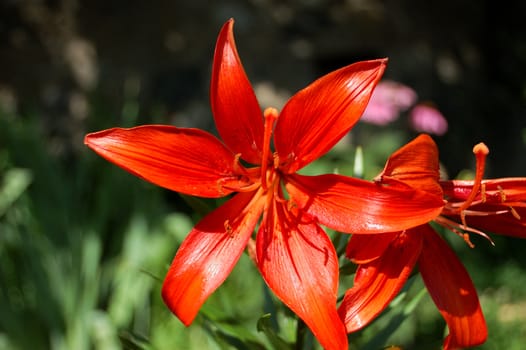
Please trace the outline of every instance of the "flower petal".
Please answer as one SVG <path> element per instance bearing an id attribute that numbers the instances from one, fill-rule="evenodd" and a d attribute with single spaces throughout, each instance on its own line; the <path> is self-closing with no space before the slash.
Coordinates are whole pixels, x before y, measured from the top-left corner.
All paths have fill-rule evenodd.
<path id="1" fill-rule="evenodd" d="M 363 180 L 337 175 L 304 176 L 296 174 L 285 177 L 286 188 L 292 200 L 299 206 L 315 217 L 320 223 L 338 231 L 349 233 L 380 233 L 400 231 L 429 222 L 439 215 L 443 206 L 442 198 L 423 191 L 413 189 L 406 185 L 400 184 L 386 186 Z"/>
<path id="2" fill-rule="evenodd" d="M 482 180 L 482 186 L 484 189 L 484 196 L 483 200 L 481 192 L 475 199 L 475 201 L 482 201 L 495 204 L 510 202 L 526 202 L 526 178 L 501 178 L 497 179 L 492 179 Z M 448 200 L 452 202 L 465 201 L 471 193 L 474 182 L 471 180 L 450 180 L 448 181 L 442 181 L 441 185 Z"/>
<path id="3" fill-rule="evenodd" d="M 221 197 L 231 193 L 233 189 L 241 188 L 251 183 L 245 175 L 246 172 L 231 152 L 213 135 L 197 129 L 177 128 L 172 126 L 154 125 L 148 125 L 129 129 L 115 128 L 89 134 L 85 138 L 85 143 L 101 156 L 133 174 L 157 185 L 177 192 L 204 197 Z"/>
<path id="4" fill-rule="evenodd" d="M 344 327 L 336 312 L 336 303 L 338 283 L 338 268 L 336 252 L 331 242 L 323 230 L 304 214 L 301 218 L 297 213 L 287 212 L 282 203 L 276 201 L 267 214 L 258 233 L 256 242 L 257 254 L 257 263 L 263 277 L 270 288 L 286 305 L 304 321 L 325 349 L 347 349 L 347 339 Z"/>
<path id="5" fill-rule="evenodd" d="M 263 206 L 259 196 L 252 193 L 240 193 L 202 219 L 189 234 L 178 250 L 165 279 L 162 289 L 162 297 L 169 308 L 185 325 L 189 325 L 197 314 L 199 309 L 208 297 L 222 284 L 233 268 L 251 236 L 262 211 Z"/>
<path id="6" fill-rule="evenodd" d="M 263 125 L 263 116 L 255 95 L 241 63 L 236 47 L 233 34 L 233 26 L 234 22 L 231 18 L 223 27 L 218 37 L 214 57 L 210 91 L 211 105 L 217 129 L 225 144 L 236 154 L 241 154 L 241 158 L 252 164 L 260 164 L 262 155 Z"/>
<path id="7" fill-rule="evenodd" d="M 400 291 L 407 280 L 420 254 L 422 247 L 422 239 L 417 230 L 413 229 L 404 233 L 400 233 L 389 245 L 380 258 L 366 264 L 360 265 L 356 273 L 353 287 L 346 292 L 338 311 L 346 326 L 347 332 L 354 332 L 364 327 L 383 311 Z M 367 235 L 362 239 L 367 239 L 377 237 Z"/>
<path id="8" fill-rule="evenodd" d="M 439 181 L 439 162 L 438 149 L 435 143 L 429 135 L 422 134 L 393 153 L 389 158 L 382 173 L 377 177 L 376 181 L 386 184 L 390 184 L 394 181 L 401 181 L 416 189 L 425 191 L 440 197 L 444 196 Z"/>
<path id="9" fill-rule="evenodd" d="M 285 106 L 276 123 L 274 140 L 276 149 L 284 173 L 293 173 L 307 164 L 324 154 L 338 142 L 352 127 L 359 119 L 365 109 L 374 88 L 384 72 L 387 59 L 358 62 L 325 75 L 294 95 Z"/>
<path id="10" fill-rule="evenodd" d="M 390 245 L 392 240 L 399 235 L 399 232 L 390 232 L 373 235 L 352 235 L 346 247 L 346 255 L 354 264 L 363 264 L 368 263 L 380 257 Z"/>
<path id="11" fill-rule="evenodd" d="M 475 346 L 484 343 L 487 337 L 487 328 L 475 288 L 466 270 L 455 254 L 439 235 L 429 226 L 423 226 L 421 231 L 424 241 L 422 252 L 418 262 L 421 275 L 432 298 L 447 324 L 449 329 L 449 334 L 444 342 L 444 350 L 455 349 Z"/>

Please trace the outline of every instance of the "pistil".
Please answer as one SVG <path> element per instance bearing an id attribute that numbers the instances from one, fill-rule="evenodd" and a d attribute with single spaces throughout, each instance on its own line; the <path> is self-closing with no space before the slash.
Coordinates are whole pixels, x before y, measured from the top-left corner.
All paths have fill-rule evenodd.
<path id="1" fill-rule="evenodd" d="M 277 109 L 273 108 L 266 108 L 263 114 L 264 116 L 264 130 L 263 147 L 263 151 L 261 167 L 261 185 L 264 190 L 267 190 L 267 173 L 268 163 L 270 159 L 270 144 L 273 130 L 275 122 L 278 117 L 278 113 Z"/>
<path id="2" fill-rule="evenodd" d="M 467 226 L 465 216 L 465 210 L 471 206 L 477 195 L 481 186 L 485 168 L 485 164 L 486 158 L 489 153 L 488 147 L 484 143 L 480 143 L 475 145 L 473 149 L 476 159 L 476 169 L 475 178 L 473 183 L 473 187 L 470 194 L 465 202 L 457 209 L 460 214 L 463 226 Z"/>

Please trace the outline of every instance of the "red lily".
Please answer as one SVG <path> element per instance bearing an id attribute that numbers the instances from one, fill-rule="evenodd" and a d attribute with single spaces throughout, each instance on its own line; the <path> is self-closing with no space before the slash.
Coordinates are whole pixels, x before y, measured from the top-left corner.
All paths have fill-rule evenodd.
<path id="1" fill-rule="evenodd" d="M 351 260 L 359 265 L 355 277 L 354 286 L 347 291 L 339 310 L 340 315 L 344 321 L 348 332 L 356 331 L 372 321 L 390 302 L 400 291 L 414 267 L 417 263 L 424 282 L 432 298 L 448 325 L 449 333 L 444 342 L 444 349 L 454 349 L 473 346 L 483 343 L 487 337 L 486 325 L 475 288 L 467 272 L 452 250 L 430 225 L 425 224 L 403 231 L 385 233 L 381 235 L 353 235 L 349 242 L 346 253 Z M 390 185 L 402 183 L 440 198 L 444 196 L 439 180 L 439 164 L 437 147 L 429 136 L 421 135 L 394 153 L 389 159 L 383 171 L 375 181 Z M 456 208 L 454 213 L 462 217 L 471 203 L 462 204 L 445 202 L 442 213 L 433 219 L 438 223 L 448 223 L 448 227 L 461 234 L 447 217 L 453 210 L 451 206 Z M 468 230 L 464 224 L 456 224 L 460 229 Z M 473 185 L 471 190 L 477 194 L 478 188 Z M 469 242 L 468 238 L 462 234 L 465 239 Z"/>
<path id="2" fill-rule="evenodd" d="M 184 324 L 189 325 L 208 296 L 225 280 L 250 240 L 257 224 L 262 217 L 256 237 L 256 264 L 267 284 L 280 299 L 304 321 L 323 346 L 328 349 L 347 349 L 346 331 L 336 311 L 338 279 L 337 254 L 320 224 L 345 232 L 378 232 L 401 230 L 429 221 L 441 210 L 442 200 L 404 186 L 383 186 L 370 182 L 334 175 L 311 177 L 299 175 L 294 172 L 326 153 L 357 122 L 385 68 L 386 59 L 355 63 L 335 71 L 317 80 L 291 98 L 278 116 L 278 111 L 270 107 L 262 113 L 239 58 L 233 36 L 233 19 L 224 25 L 219 35 L 215 51 L 211 84 L 211 104 L 216 126 L 223 142 L 205 131 L 169 126 L 150 125 L 128 129 L 116 128 L 86 135 L 85 143 L 101 156 L 134 174 L 157 185 L 185 194 L 204 197 L 221 197 L 234 194 L 227 202 L 203 218 L 194 228 L 179 248 L 163 284 L 162 295 L 167 305 Z M 399 215 L 398 202 L 405 203 L 407 215 Z M 426 202 L 425 208 L 413 203 Z M 254 164 L 248 169 L 244 164 Z M 274 151 L 270 148 L 273 139 Z"/>
<path id="3" fill-rule="evenodd" d="M 352 235 L 346 254 L 359 265 L 355 279 L 355 285 L 347 293 L 339 310 L 349 332 L 362 328 L 383 310 L 402 288 L 416 262 L 427 288 L 448 325 L 450 332 L 444 343 L 445 349 L 474 346 L 485 341 L 487 332 L 475 289 L 465 269 L 452 251 L 429 225 L 423 225 L 401 232 L 391 232 L 374 236 Z M 421 135 L 391 156 L 377 181 L 386 184 L 402 183 L 446 199 L 441 214 L 433 220 L 463 237 L 471 247 L 468 232 L 487 236 L 482 230 L 526 239 L 526 178 L 508 178 L 483 180 L 486 157 L 490 150 L 481 142 L 472 149 L 477 159 L 476 174 L 474 181 L 439 181 L 438 149 L 429 136 Z"/>

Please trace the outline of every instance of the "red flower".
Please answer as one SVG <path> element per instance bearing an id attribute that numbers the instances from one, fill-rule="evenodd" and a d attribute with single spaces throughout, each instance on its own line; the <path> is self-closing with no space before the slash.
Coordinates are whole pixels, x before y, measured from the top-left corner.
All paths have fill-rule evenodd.
<path id="1" fill-rule="evenodd" d="M 400 291 L 416 264 L 427 288 L 432 298 L 448 325 L 449 333 L 444 342 L 444 350 L 473 346 L 483 343 L 487 337 L 487 328 L 475 288 L 467 272 L 452 250 L 430 225 L 425 224 L 403 231 L 389 232 L 379 235 L 353 235 L 349 242 L 346 253 L 351 260 L 359 265 L 355 277 L 354 286 L 347 291 L 339 310 L 340 315 L 344 321 L 348 332 L 353 332 L 363 327 L 376 317 Z M 429 136 L 421 135 L 394 153 L 389 159 L 382 173 L 375 180 L 386 185 L 404 184 L 432 195 L 437 198 L 443 198 L 443 190 L 439 181 L 439 164 L 437 147 Z M 468 209 L 479 190 L 474 184 L 480 183 L 482 177 L 477 170 L 477 176 L 470 190 L 460 191 L 450 190 L 455 194 L 455 198 L 466 197 L 466 203 L 444 201 L 442 213 L 434 218 L 435 222 L 445 225 L 463 237 L 470 243 L 466 232 L 481 232 L 470 229 L 461 220 L 459 224 L 447 217 L 453 214 L 458 217 L 464 217 L 470 213 Z"/>
<path id="2" fill-rule="evenodd" d="M 337 256 L 331 242 L 319 224 L 346 232 L 380 232 L 401 230 L 427 222 L 440 213 L 442 200 L 404 186 L 387 186 L 336 175 L 309 177 L 296 174 L 298 170 L 327 152 L 357 122 L 385 68 L 386 59 L 355 63 L 335 71 L 317 80 L 291 98 L 280 113 L 271 107 L 262 113 L 239 59 L 233 36 L 233 20 L 224 25 L 219 35 L 215 52 L 211 84 L 211 104 L 216 126 L 223 142 L 205 131 L 169 126 L 150 125 L 128 129 L 115 128 L 87 135 L 84 142 L 101 156 L 145 180 L 174 191 L 201 197 L 221 197 L 234 194 L 227 202 L 209 214 L 198 223 L 179 248 L 164 282 L 162 294 L 167 305 L 186 325 L 190 324 L 209 295 L 225 280 L 242 253 L 262 216 L 256 239 L 256 264 L 266 282 L 276 295 L 307 324 L 323 346 L 328 349 L 347 349 L 346 332 L 336 310 L 338 279 Z M 398 203 L 403 203 L 404 210 L 400 216 Z"/>
<path id="3" fill-rule="evenodd" d="M 446 321 L 450 332 L 444 343 L 445 350 L 473 346 L 484 342 L 487 336 L 486 326 L 475 289 L 466 270 L 450 248 L 429 225 L 421 225 L 405 231 L 385 233 L 381 235 L 352 235 L 347 250 L 347 256 L 359 265 L 355 278 L 355 284 L 346 294 L 339 310 L 349 332 L 362 328 L 378 315 L 400 291 L 416 263 L 430 294 Z M 383 184 L 392 185 L 402 183 L 446 200 L 441 214 L 432 220 L 464 238 L 471 247 L 468 233 L 476 233 L 489 238 L 482 230 L 519 237 L 526 238 L 526 178 L 510 178 L 483 180 L 483 176 L 488 148 L 482 143 L 475 146 L 473 150 L 477 160 L 476 175 L 474 181 L 439 181 L 438 151 L 430 136 L 422 135 L 391 155 L 383 171 L 376 180 Z"/>

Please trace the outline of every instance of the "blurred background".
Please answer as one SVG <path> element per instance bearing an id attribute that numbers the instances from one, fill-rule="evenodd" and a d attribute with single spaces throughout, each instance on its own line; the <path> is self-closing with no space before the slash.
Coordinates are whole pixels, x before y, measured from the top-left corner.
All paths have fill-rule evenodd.
<path id="1" fill-rule="evenodd" d="M 217 203 L 185 198 L 139 180 L 97 157 L 82 144 L 85 133 L 111 127 L 158 123 L 214 130 L 207 96 L 213 52 L 218 31 L 228 18 L 235 18 L 235 34 L 239 53 L 262 107 L 281 107 L 292 94 L 323 74 L 359 60 L 388 57 L 390 61 L 383 80 L 362 120 L 337 148 L 307 171 L 339 172 L 371 179 L 382 167 L 389 154 L 422 131 L 432 134 L 440 149 L 445 176 L 470 178 L 475 165 L 471 147 L 482 140 L 490 149 L 486 177 L 526 176 L 526 2 L 462 1 L 297 0 L 293 1 L 249 0 L 220 1 L 186 0 L 171 1 L 1 0 L 0 5 L 0 349 L 242 349 L 287 348 L 273 336 L 293 343 L 297 326 L 292 317 L 266 289 L 251 261 L 245 255 L 224 285 L 209 300 L 194 325 L 187 329 L 161 304 L 160 285 L 178 245 L 198 219 Z M 526 243 L 520 240 L 493 236 L 496 246 L 474 236 L 475 249 L 469 249 L 457 236 L 445 234 L 469 270 L 480 293 L 489 326 L 489 341 L 479 349 L 519 349 L 526 341 Z M 439 349 L 445 326 L 417 276 L 396 303 L 366 331 L 350 336 L 360 349 L 378 349 L 397 343 L 405 349 Z M 356 173 L 356 147 L 363 149 L 364 170 Z M 318 348 L 313 341 L 304 343 L 304 349 Z M 351 285 L 351 275 L 341 288 Z"/>

